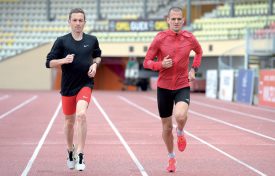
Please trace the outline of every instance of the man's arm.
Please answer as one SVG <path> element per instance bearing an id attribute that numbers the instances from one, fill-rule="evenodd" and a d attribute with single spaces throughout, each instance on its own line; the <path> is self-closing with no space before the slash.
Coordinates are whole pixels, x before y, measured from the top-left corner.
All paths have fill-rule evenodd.
<path id="1" fill-rule="evenodd" d="M 97 68 L 100 64 L 101 62 L 101 57 L 96 57 L 95 59 L 94 57 L 92 64 L 97 64 Z"/>
<path id="2" fill-rule="evenodd" d="M 195 37 L 193 35 L 193 50 L 195 53 L 195 54 L 192 66 L 192 68 L 195 69 L 193 70 L 197 72 L 199 67 L 200 67 L 202 55 L 203 53 L 201 46 Z"/>
<path id="3" fill-rule="evenodd" d="M 46 61 L 46 68 L 55 68 L 59 67 L 64 64 L 68 64 L 73 62 L 74 54 L 71 54 L 67 55 L 64 59 L 63 52 L 63 43 L 61 38 L 57 38 L 52 47 L 50 52 L 48 53 Z"/>
<path id="4" fill-rule="evenodd" d="M 196 39 L 197 38 L 193 37 L 193 43 L 194 47 L 193 50 L 195 53 L 194 59 L 193 62 L 192 67 L 189 72 L 189 81 L 191 81 L 195 80 L 195 75 L 198 70 L 199 67 L 201 63 L 202 54 L 203 52 L 201 47 L 199 43 Z"/>
<path id="5" fill-rule="evenodd" d="M 162 62 L 160 61 L 154 61 L 154 60 L 157 55 L 159 51 L 159 42 L 158 37 L 159 39 L 158 34 L 154 39 L 149 48 L 147 52 L 143 63 L 143 67 L 146 69 L 150 69 L 155 71 L 159 71 L 162 67 Z"/>
<path id="6" fill-rule="evenodd" d="M 192 67 L 189 72 L 188 77 L 188 78 L 190 82 L 195 80 L 196 79 L 195 75 L 197 71 L 197 68 L 194 68 Z"/>
<path id="7" fill-rule="evenodd" d="M 97 57 L 93 59 L 92 64 L 89 69 L 88 74 L 89 78 L 90 76 L 91 78 L 95 76 L 96 72 L 97 69 L 101 62 L 101 57 Z"/>
<path id="8" fill-rule="evenodd" d="M 68 55 L 64 58 L 60 59 L 53 59 L 48 62 L 48 66 L 46 67 L 51 68 L 55 68 L 59 67 L 64 64 L 68 64 L 73 62 L 74 56 L 74 54 L 70 54 Z"/>

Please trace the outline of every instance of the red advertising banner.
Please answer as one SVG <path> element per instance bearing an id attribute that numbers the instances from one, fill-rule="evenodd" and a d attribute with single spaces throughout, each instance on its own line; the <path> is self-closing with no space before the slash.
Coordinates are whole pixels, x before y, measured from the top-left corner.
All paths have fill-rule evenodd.
<path id="1" fill-rule="evenodd" d="M 259 105 L 267 106 L 275 108 L 275 70 L 262 70 L 260 71 L 259 86 Z"/>

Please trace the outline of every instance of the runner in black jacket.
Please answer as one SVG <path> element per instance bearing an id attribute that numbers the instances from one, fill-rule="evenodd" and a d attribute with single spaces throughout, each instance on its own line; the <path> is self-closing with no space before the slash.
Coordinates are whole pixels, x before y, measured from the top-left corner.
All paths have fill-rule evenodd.
<path id="1" fill-rule="evenodd" d="M 86 22 L 85 19 L 85 12 L 81 9 L 72 9 L 69 15 L 69 24 L 71 28 L 71 33 L 65 35 L 57 38 L 50 52 L 47 56 L 46 65 L 47 68 L 57 67 L 61 66 L 62 72 L 61 92 L 62 98 L 62 107 L 65 118 L 65 127 L 64 127 L 66 138 L 68 152 L 67 165 L 70 169 L 76 169 L 81 171 L 85 169 L 84 156 L 83 152 L 87 133 L 86 112 L 89 104 L 94 83 L 94 77 L 98 66 L 101 61 L 101 52 L 97 38 L 94 36 L 86 34 L 83 31 Z M 76 148 L 73 143 L 75 118 L 77 121 L 76 129 L 77 133 L 77 143 Z"/>

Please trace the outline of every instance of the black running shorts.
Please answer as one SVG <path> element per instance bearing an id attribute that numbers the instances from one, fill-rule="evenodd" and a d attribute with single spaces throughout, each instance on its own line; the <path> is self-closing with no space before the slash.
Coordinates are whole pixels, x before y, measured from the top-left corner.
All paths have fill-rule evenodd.
<path id="1" fill-rule="evenodd" d="M 170 90 L 157 87 L 157 94 L 158 106 L 159 114 L 161 118 L 166 118 L 171 116 L 173 112 L 173 106 L 178 102 L 182 101 L 188 104 L 189 106 L 190 100 L 190 87 L 187 87 L 176 90 Z"/>

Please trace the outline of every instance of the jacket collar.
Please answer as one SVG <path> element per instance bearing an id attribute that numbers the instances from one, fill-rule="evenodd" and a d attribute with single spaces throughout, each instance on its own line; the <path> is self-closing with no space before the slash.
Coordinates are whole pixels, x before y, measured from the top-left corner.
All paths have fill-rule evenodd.
<path id="1" fill-rule="evenodd" d="M 177 36 L 175 35 L 180 35 L 186 37 L 191 37 L 191 36 L 190 32 L 186 31 L 187 30 L 182 30 L 177 33 L 172 30 L 169 29 L 166 31 L 168 35 Z"/>

